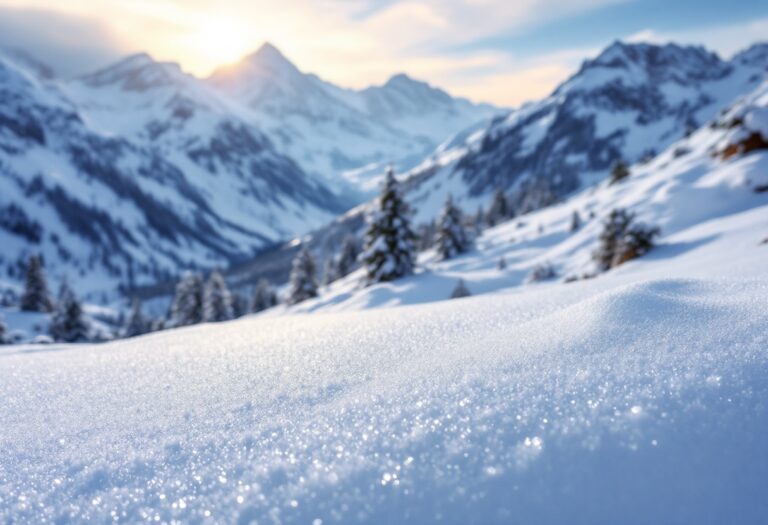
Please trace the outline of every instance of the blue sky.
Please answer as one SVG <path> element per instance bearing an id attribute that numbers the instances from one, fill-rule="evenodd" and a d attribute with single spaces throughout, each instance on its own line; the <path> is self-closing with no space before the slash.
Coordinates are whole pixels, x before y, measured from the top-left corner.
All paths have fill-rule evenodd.
<path id="1" fill-rule="evenodd" d="M 301 68 L 346 87 L 361 87 L 386 81 L 393 73 L 404 72 L 469 98 L 510 106 L 546 95 L 581 64 L 616 39 L 704 45 L 726 56 L 756 41 L 768 39 L 768 0 L 732 0 L 728 2 L 681 0 L 280 0 L 67 0 L 0 0 L 0 46 L 22 47 L 48 63 L 64 77 L 89 71 L 131 52 L 146 51 L 158 59 L 179 62 L 185 70 L 203 77 L 221 64 L 232 63 L 269 40 Z"/>
<path id="2" fill-rule="evenodd" d="M 684 33 L 749 23 L 768 16 L 768 0 L 732 0 L 728 2 L 712 0 L 635 0 L 597 7 L 552 20 L 531 24 L 516 31 L 487 36 L 453 50 L 466 51 L 486 48 L 501 49 L 519 54 L 532 56 L 543 53 L 549 53 L 570 47 L 600 46 L 604 43 L 623 36 L 636 34 L 649 30 L 661 33 Z M 719 43 L 714 39 L 708 44 L 715 48 Z M 730 49 L 730 42 L 721 42 L 722 46 Z"/>

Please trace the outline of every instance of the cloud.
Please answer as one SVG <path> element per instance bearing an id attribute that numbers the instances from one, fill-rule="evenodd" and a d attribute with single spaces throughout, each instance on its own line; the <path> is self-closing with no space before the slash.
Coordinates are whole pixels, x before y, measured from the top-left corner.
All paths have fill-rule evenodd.
<path id="1" fill-rule="evenodd" d="M 58 74 L 64 76 L 75 75 L 110 62 L 124 53 L 127 46 L 119 42 L 105 25 L 95 18 L 66 14 L 48 10 L 7 7 L 0 7 L 0 47 L 22 49 L 49 66 Z"/>

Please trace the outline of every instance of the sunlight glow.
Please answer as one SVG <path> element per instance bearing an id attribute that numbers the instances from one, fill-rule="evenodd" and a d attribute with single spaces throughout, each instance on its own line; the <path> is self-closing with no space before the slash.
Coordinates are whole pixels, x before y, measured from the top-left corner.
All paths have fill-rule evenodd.
<path id="1" fill-rule="evenodd" d="M 254 43 L 259 41 L 258 36 L 250 33 L 244 25 L 233 20 L 216 20 L 207 22 L 198 30 L 185 36 L 185 44 L 192 53 L 199 55 L 195 61 L 223 65 L 234 63 L 253 50 Z"/>

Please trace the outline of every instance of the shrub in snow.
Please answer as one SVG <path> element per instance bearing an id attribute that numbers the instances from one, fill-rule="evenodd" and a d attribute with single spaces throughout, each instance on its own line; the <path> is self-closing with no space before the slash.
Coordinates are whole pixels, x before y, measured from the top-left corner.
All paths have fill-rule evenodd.
<path id="1" fill-rule="evenodd" d="M 335 271 L 335 279 L 343 278 L 353 271 L 357 266 L 357 260 L 359 253 L 358 243 L 352 235 L 347 235 L 344 239 L 341 245 L 340 252 L 336 260 Z"/>
<path id="2" fill-rule="evenodd" d="M 317 297 L 317 292 L 316 269 L 314 260 L 307 247 L 303 247 L 293 260 L 292 269 L 290 276 L 289 287 L 287 302 L 291 305 L 296 304 L 311 298 Z"/>
<path id="3" fill-rule="evenodd" d="M 471 243 L 470 238 L 464 227 L 463 220 L 463 215 L 460 209 L 453 204 L 452 198 L 449 194 L 445 203 L 438 221 L 438 225 L 436 243 L 436 250 L 441 259 L 449 259 L 468 250 Z"/>
<path id="4" fill-rule="evenodd" d="M 453 290 L 451 294 L 451 299 L 466 297 L 470 296 L 471 294 L 464 282 L 463 279 L 459 279 L 456 286 Z"/>
<path id="5" fill-rule="evenodd" d="M 572 214 L 571 222 L 570 227 L 570 231 L 573 232 L 577 231 L 581 226 L 581 219 L 579 214 L 578 211 L 574 210 Z"/>
<path id="6" fill-rule="evenodd" d="M 203 322 L 203 278 L 201 274 L 197 273 L 192 273 L 187 275 L 177 284 L 174 299 L 171 308 L 171 317 L 170 321 L 172 326 L 186 326 Z"/>
<path id="7" fill-rule="evenodd" d="M 262 278 L 258 282 L 253 295 L 251 306 L 251 312 L 256 313 L 271 308 L 277 304 L 277 297 L 270 284 L 267 280 Z"/>
<path id="8" fill-rule="evenodd" d="M 503 191 L 499 188 L 495 192 L 486 215 L 486 223 L 491 227 L 496 225 L 510 217 L 509 201 Z"/>
<path id="9" fill-rule="evenodd" d="M 657 227 L 651 227 L 634 223 L 634 214 L 622 209 L 613 209 L 603 224 L 603 229 L 599 237 L 599 248 L 594 252 L 593 257 L 600 271 L 606 271 L 627 261 L 643 255 L 653 247 L 655 238 L 661 233 Z"/>
<path id="10" fill-rule="evenodd" d="M 65 280 L 61 285 L 58 298 L 55 306 L 51 321 L 50 330 L 50 334 L 56 341 L 67 342 L 76 342 L 88 340 L 88 330 L 89 328 L 84 316 L 81 304 Z"/>
<path id="11" fill-rule="evenodd" d="M 53 304 L 48 289 L 42 263 L 42 259 L 38 256 L 31 256 L 26 267 L 25 287 L 20 302 L 20 306 L 23 311 L 42 312 L 51 312 L 53 309 Z"/>
<path id="12" fill-rule="evenodd" d="M 525 283 L 531 283 L 540 282 L 552 279 L 556 277 L 557 273 L 554 267 L 549 262 L 545 262 L 536 265 L 531 271 L 525 279 Z"/>
<path id="13" fill-rule="evenodd" d="M 203 320 L 206 322 L 220 322 L 232 319 L 234 315 L 232 304 L 232 298 L 222 275 L 218 270 L 214 270 L 205 284 L 203 298 Z"/>
<path id="14" fill-rule="evenodd" d="M 413 273 L 415 262 L 414 234 L 410 226 L 408 206 L 402 197 L 392 169 L 388 168 L 383 189 L 373 212 L 368 218 L 368 228 L 366 233 L 365 248 L 360 258 L 365 267 L 367 284 L 390 281 Z"/>
<path id="15" fill-rule="evenodd" d="M 621 181 L 625 179 L 630 176 L 630 171 L 626 163 L 622 160 L 618 160 L 613 166 L 610 173 L 610 184 L 614 184 Z"/>
<path id="16" fill-rule="evenodd" d="M 134 297 L 132 304 L 131 311 L 127 319 L 123 332 L 123 337 L 132 337 L 148 333 L 151 331 L 152 323 L 150 319 L 143 313 L 140 300 Z"/>

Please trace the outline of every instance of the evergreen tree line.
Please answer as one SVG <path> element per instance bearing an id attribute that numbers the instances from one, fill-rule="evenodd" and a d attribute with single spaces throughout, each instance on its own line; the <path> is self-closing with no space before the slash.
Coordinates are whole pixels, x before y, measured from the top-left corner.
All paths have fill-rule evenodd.
<path id="1" fill-rule="evenodd" d="M 513 199 L 499 189 L 494 193 L 487 211 L 480 208 L 473 217 L 466 217 L 449 194 L 436 221 L 420 227 L 418 236 L 411 227 L 411 214 L 391 167 L 386 173 L 382 191 L 368 217 L 362 251 L 355 236 L 348 235 L 343 239 L 338 253 L 326 261 L 321 284 L 327 285 L 347 275 L 361 265 L 364 269 L 364 284 L 368 285 L 395 280 L 412 274 L 415 270 L 417 252 L 433 247 L 442 261 L 471 250 L 474 238 L 487 226 L 493 226 L 523 213 L 549 205 L 557 200 L 547 186 L 528 186 Z M 119 336 L 130 337 L 165 328 L 185 326 L 206 322 L 220 322 L 271 308 L 278 303 L 277 295 L 267 280 L 260 279 L 249 298 L 230 291 L 220 271 L 213 270 L 206 281 L 201 273 L 189 273 L 177 284 L 167 320 L 153 320 L 143 312 L 141 302 L 135 299 Z M 63 281 L 56 301 L 49 295 L 41 257 L 31 256 L 27 265 L 24 292 L 20 300 L 21 310 L 51 313 L 50 334 L 57 341 L 74 342 L 88 340 L 89 328 L 81 304 L 67 282 Z M 637 223 L 633 214 L 622 209 L 614 209 L 604 221 L 593 258 L 599 271 L 605 271 L 648 252 L 659 234 L 659 229 Z M 319 288 L 316 263 L 308 247 L 304 245 L 293 259 L 285 302 L 294 305 L 317 296 Z M 544 263 L 536 267 L 526 281 L 534 282 L 553 278 L 557 274 L 551 265 Z M 619 160 L 610 172 L 609 184 L 616 184 L 630 176 L 629 167 Z M 466 297 L 471 292 L 460 279 L 450 297 Z M 578 212 L 574 211 L 570 223 L 570 232 L 579 231 L 583 221 Z M 0 343 L 9 341 L 8 331 L 0 318 Z M 500 271 L 507 268 L 503 256 L 496 265 Z"/>

